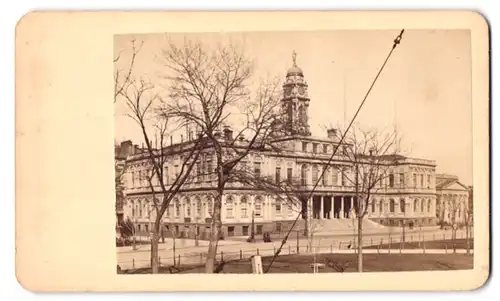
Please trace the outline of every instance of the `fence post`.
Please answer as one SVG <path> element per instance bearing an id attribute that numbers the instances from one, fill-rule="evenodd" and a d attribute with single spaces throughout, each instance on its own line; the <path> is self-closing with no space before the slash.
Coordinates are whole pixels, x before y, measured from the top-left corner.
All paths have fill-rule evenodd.
<path id="1" fill-rule="evenodd" d="M 203 262 L 203 253 L 200 253 L 200 264 L 204 263 Z"/>
<path id="2" fill-rule="evenodd" d="M 257 248 L 257 256 L 259 256 L 259 248 Z"/>
<path id="3" fill-rule="evenodd" d="M 370 238 L 370 245 L 373 245 L 373 238 Z"/>
<path id="4" fill-rule="evenodd" d="M 132 266 L 135 270 L 135 260 L 133 257 L 132 262 Z"/>
<path id="5" fill-rule="evenodd" d="M 330 245 L 330 253 L 333 253 L 333 245 Z"/>
<path id="6" fill-rule="evenodd" d="M 289 256 L 291 253 L 291 246 L 289 244 Z"/>
<path id="7" fill-rule="evenodd" d="M 240 251 L 240 260 L 243 259 L 242 252 L 241 248 Z"/>
<path id="8" fill-rule="evenodd" d="M 221 258 L 221 261 L 223 261 L 223 252 L 222 250 L 220 254 Z"/>
<path id="9" fill-rule="evenodd" d="M 181 260 L 181 256 L 179 253 L 178 258 L 177 266 L 181 267 L 180 266 Z"/>
<path id="10" fill-rule="evenodd" d="M 160 267 L 161 265 L 161 257 L 159 256 L 158 259 L 158 263 Z"/>

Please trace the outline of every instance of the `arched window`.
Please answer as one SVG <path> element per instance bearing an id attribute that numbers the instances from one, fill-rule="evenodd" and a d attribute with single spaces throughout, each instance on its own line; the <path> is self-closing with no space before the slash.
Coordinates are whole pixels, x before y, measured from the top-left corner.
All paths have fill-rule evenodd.
<path id="1" fill-rule="evenodd" d="M 395 203 L 394 199 L 390 199 L 390 208 L 389 208 L 391 213 L 394 213 L 395 211 Z"/>
<path id="2" fill-rule="evenodd" d="M 427 212 L 431 212 L 431 206 L 432 202 L 429 198 L 427 205 Z"/>
<path id="3" fill-rule="evenodd" d="M 418 199 L 415 199 L 414 202 L 413 211 L 416 212 L 417 212 L 418 206 Z"/>
<path id="4" fill-rule="evenodd" d="M 233 198 L 232 196 L 227 196 L 226 201 L 226 218 L 230 219 L 234 218 L 233 211 L 234 210 L 233 205 L 234 205 Z"/>
<path id="5" fill-rule="evenodd" d="M 317 165 L 313 165 L 312 172 L 312 181 L 313 185 L 314 183 L 315 185 L 318 180 L 319 174 L 319 167 Z"/>
<path id="6" fill-rule="evenodd" d="M 135 217 L 136 211 L 136 207 L 135 200 L 133 200 L 131 201 L 132 213 L 132 217 Z"/>
<path id="7" fill-rule="evenodd" d="M 307 165 L 305 164 L 304 163 L 301 167 L 301 184 L 303 185 L 307 185 Z"/>
<path id="8" fill-rule="evenodd" d="M 255 216 L 257 217 L 261 217 L 262 215 L 262 198 L 259 196 L 258 195 L 255 199 L 255 206 L 254 204 L 255 210 Z"/>
<path id="9" fill-rule="evenodd" d="M 374 212 L 375 212 L 376 208 L 376 200 L 372 199 L 371 202 L 371 211 Z"/>
<path id="10" fill-rule="evenodd" d="M 300 105 L 299 108 L 299 114 L 298 119 L 299 117 L 299 122 L 304 123 L 306 122 L 306 110 L 304 106 L 302 105 Z"/>
<path id="11" fill-rule="evenodd" d="M 333 186 L 337 186 L 338 184 L 338 171 L 334 168 L 331 169 L 332 177 L 332 184 Z"/>
<path id="12" fill-rule="evenodd" d="M 383 200 L 381 198 L 379 201 L 379 212 L 382 213 L 384 212 L 383 204 Z"/>
<path id="13" fill-rule="evenodd" d="M 400 199 L 400 209 L 401 213 L 405 213 L 405 201 L 404 199 Z"/>
<path id="14" fill-rule="evenodd" d="M 139 213 L 139 217 L 142 217 L 143 215 L 143 204 L 142 200 L 140 200 L 138 201 Z"/>
<path id="15" fill-rule="evenodd" d="M 420 205 L 420 212 L 424 212 L 425 201 L 426 200 L 422 199 Z"/>
<path id="16" fill-rule="evenodd" d="M 242 196 L 240 201 L 241 215 L 242 218 L 248 218 L 248 201 L 246 195 Z"/>

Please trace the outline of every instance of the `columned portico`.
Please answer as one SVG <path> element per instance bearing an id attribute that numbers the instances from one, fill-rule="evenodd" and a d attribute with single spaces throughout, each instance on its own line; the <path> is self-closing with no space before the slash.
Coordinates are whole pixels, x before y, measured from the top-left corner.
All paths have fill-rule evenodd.
<path id="1" fill-rule="evenodd" d="M 357 201 L 355 197 L 351 196 L 343 196 L 335 195 L 337 196 L 325 195 L 313 195 L 307 202 L 303 202 L 302 206 L 303 218 L 305 218 L 305 212 L 309 212 L 308 213 L 309 218 L 314 219 L 344 219 L 355 218 L 356 215 L 354 210 L 356 209 L 357 205 Z M 307 206 L 307 208 L 303 207 Z"/>

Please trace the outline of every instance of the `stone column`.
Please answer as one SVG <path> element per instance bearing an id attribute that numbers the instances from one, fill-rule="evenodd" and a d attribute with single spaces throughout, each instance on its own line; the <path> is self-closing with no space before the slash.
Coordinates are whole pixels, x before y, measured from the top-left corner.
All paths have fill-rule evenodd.
<path id="1" fill-rule="evenodd" d="M 340 219 L 344 219 L 345 217 L 344 201 L 344 196 L 341 196 L 341 207 L 339 217 Z"/>
<path id="2" fill-rule="evenodd" d="M 334 213 L 335 215 L 334 206 L 334 196 L 331 196 L 331 206 L 330 215 L 330 219 L 334 219 Z"/>
<path id="3" fill-rule="evenodd" d="M 320 198 L 320 214 L 319 219 L 323 219 L 324 217 L 324 197 L 323 194 Z"/>
<path id="4" fill-rule="evenodd" d="M 352 195 L 350 198 L 351 203 L 350 210 L 350 214 L 349 218 L 354 218 L 355 213 L 354 212 L 354 198 Z"/>

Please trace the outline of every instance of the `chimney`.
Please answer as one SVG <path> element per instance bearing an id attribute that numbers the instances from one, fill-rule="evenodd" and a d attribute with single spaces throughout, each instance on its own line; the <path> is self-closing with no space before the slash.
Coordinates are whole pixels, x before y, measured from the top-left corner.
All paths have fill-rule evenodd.
<path id="1" fill-rule="evenodd" d="M 173 136 L 170 136 L 170 145 L 173 145 Z"/>
<path id="2" fill-rule="evenodd" d="M 228 140 L 229 141 L 233 139 L 233 132 L 230 128 L 229 126 L 224 126 L 224 136 L 225 140 Z"/>
<path id="3" fill-rule="evenodd" d="M 118 151 L 120 156 L 125 156 L 125 157 L 133 153 L 133 147 L 131 139 L 126 141 L 123 141 L 119 147 L 119 149 Z"/>
<path id="4" fill-rule="evenodd" d="M 331 128 L 327 130 L 327 136 L 329 139 L 333 139 L 337 138 L 337 130 L 332 128 Z"/>

